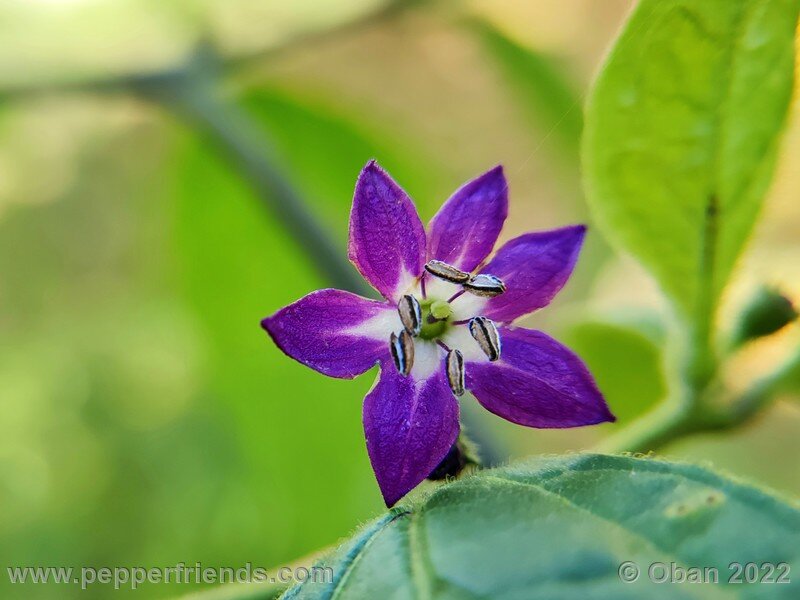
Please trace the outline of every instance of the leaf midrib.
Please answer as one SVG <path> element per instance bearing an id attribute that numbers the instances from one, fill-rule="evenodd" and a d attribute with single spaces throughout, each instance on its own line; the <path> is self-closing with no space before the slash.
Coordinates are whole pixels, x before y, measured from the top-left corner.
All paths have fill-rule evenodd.
<path id="1" fill-rule="evenodd" d="M 721 199 L 722 156 L 729 133 L 730 107 L 736 70 L 739 59 L 743 35 L 756 2 L 748 3 L 742 1 L 736 20 L 732 42 L 727 58 L 726 83 L 720 96 L 715 140 L 712 144 L 712 169 L 713 173 L 712 188 L 707 192 L 700 234 L 699 281 L 695 306 L 695 322 L 705 329 L 704 323 L 712 319 L 717 291 L 717 261 L 719 241 L 720 215 L 725 199 Z"/>

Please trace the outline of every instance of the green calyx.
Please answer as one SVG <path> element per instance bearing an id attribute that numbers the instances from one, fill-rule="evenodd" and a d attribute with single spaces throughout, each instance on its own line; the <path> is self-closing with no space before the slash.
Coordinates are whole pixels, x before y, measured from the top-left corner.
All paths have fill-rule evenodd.
<path id="1" fill-rule="evenodd" d="M 421 311 L 421 329 L 419 335 L 420 339 L 431 340 L 441 337 L 448 328 L 448 320 L 452 315 L 452 310 L 448 302 L 442 300 L 426 299 L 420 303 Z"/>

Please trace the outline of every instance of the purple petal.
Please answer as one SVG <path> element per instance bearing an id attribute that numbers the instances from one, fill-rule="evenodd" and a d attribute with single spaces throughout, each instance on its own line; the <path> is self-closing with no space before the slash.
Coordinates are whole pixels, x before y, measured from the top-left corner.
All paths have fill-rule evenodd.
<path id="1" fill-rule="evenodd" d="M 472 271 L 487 257 L 492 250 L 506 218 L 508 210 L 508 194 L 507 183 L 501 166 L 497 166 L 458 189 L 439 210 L 429 224 L 428 258 L 442 261 L 466 271 Z"/>
<path id="2" fill-rule="evenodd" d="M 564 428 L 588 425 L 615 420 L 587 368 L 579 358 L 563 345 L 541 332 L 522 328 L 502 327 L 499 330 L 502 346 L 501 358 L 495 362 L 467 362 L 466 367 L 466 386 L 484 407 L 507 420 L 523 425 L 540 428 Z"/>
<path id="3" fill-rule="evenodd" d="M 363 417 L 368 453 L 386 505 L 391 506 L 421 482 L 437 467 L 456 441 L 459 431 L 459 414 L 458 403 L 449 388 L 443 368 L 437 368 L 427 379 L 421 380 L 401 376 L 391 363 L 384 363 L 377 384 L 365 397 Z"/>
<path id="4" fill-rule="evenodd" d="M 342 378 L 352 378 L 366 371 L 389 354 L 389 337 L 392 329 L 399 329 L 399 320 L 396 309 L 387 303 L 369 300 L 349 292 L 332 289 L 317 290 L 261 321 L 262 326 L 281 350 L 294 359 L 326 375 Z M 381 329 L 385 329 L 385 335 L 381 336 Z M 385 319 L 385 327 L 379 327 Z"/>
<path id="5" fill-rule="evenodd" d="M 524 234 L 504 244 L 493 258 L 481 271 L 499 277 L 507 286 L 506 292 L 487 301 L 481 313 L 495 321 L 508 323 L 519 317 L 546 306 L 565 284 L 571 275 L 579 254 L 586 228 L 582 224 L 549 231 Z"/>
<path id="6" fill-rule="evenodd" d="M 397 301 L 402 294 L 422 272 L 425 260 L 426 245 L 425 232 L 413 203 L 409 197 L 375 161 L 370 161 L 363 169 L 357 181 L 350 218 L 350 236 L 348 254 L 351 261 L 367 281 L 387 299 Z"/>

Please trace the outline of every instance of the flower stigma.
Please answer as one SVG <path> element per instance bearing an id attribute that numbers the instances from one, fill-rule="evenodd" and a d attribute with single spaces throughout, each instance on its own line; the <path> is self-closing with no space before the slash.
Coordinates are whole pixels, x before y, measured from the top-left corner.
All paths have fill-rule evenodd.
<path id="1" fill-rule="evenodd" d="M 448 321 L 453 313 L 452 308 L 446 300 L 427 298 L 420 303 L 422 316 L 419 337 L 425 340 L 434 340 L 442 336 L 448 328 Z"/>

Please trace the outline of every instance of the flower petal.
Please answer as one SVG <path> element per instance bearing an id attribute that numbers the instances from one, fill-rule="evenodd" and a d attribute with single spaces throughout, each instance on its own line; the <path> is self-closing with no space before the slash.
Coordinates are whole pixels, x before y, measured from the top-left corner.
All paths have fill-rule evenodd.
<path id="1" fill-rule="evenodd" d="M 452 265 L 469 272 L 474 270 L 491 252 L 507 216 L 508 208 L 508 189 L 502 166 L 498 166 L 473 180 L 466 183 L 452 195 L 433 218 L 428 226 L 428 259 L 436 259 Z"/>
<path id="2" fill-rule="evenodd" d="M 507 290 L 498 296 L 488 299 L 480 298 L 467 294 L 457 299 L 453 305 L 464 303 L 464 311 L 483 315 L 499 322 L 507 323 L 547 305 L 569 279 L 578 257 L 586 229 L 582 224 L 549 231 L 529 233 L 513 239 L 503 245 L 492 259 L 480 272 L 497 276 L 505 283 Z"/>
<path id="3" fill-rule="evenodd" d="M 383 363 L 377 383 L 364 399 L 363 420 L 369 457 L 386 505 L 390 507 L 421 482 L 437 467 L 456 441 L 459 431 L 459 410 L 457 401 L 449 388 L 443 366 L 437 369 L 426 379 L 415 378 L 413 373 L 408 377 L 401 376 L 391 363 Z"/>
<path id="4" fill-rule="evenodd" d="M 356 185 L 350 220 L 348 256 L 351 261 L 367 281 L 386 298 L 396 302 L 402 294 L 422 272 L 425 260 L 426 244 L 425 231 L 411 199 L 375 161 L 370 161 L 361 172 Z"/>
<path id="5" fill-rule="evenodd" d="M 615 420 L 584 363 L 571 351 L 542 332 L 515 327 L 501 327 L 499 332 L 502 343 L 502 354 L 497 362 L 478 361 L 466 363 L 466 386 L 484 407 L 507 420 L 523 425 L 540 428 L 564 428 L 588 425 Z"/>
<path id="6" fill-rule="evenodd" d="M 262 320 L 262 326 L 269 334 L 280 349 L 290 357 L 326 375 L 342 378 L 352 378 L 366 371 L 389 354 L 389 337 L 392 331 L 399 331 L 402 327 L 396 308 L 387 303 L 370 300 L 348 292 L 332 289 L 317 290 Z"/>

